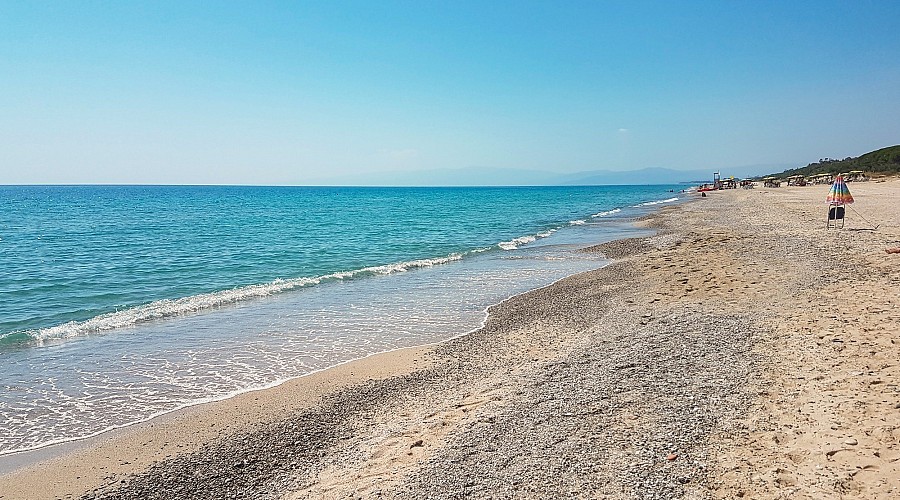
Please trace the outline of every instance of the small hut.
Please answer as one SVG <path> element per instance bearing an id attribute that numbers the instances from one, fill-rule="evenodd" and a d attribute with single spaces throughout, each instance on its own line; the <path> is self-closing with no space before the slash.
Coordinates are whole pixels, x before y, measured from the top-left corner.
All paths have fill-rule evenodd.
<path id="1" fill-rule="evenodd" d="M 834 180 L 834 174 L 826 173 L 821 174 L 817 174 L 810 177 L 807 181 L 810 184 L 816 185 L 829 184 Z"/>
<path id="2" fill-rule="evenodd" d="M 868 181 L 870 177 L 867 177 L 864 171 L 859 170 L 855 170 L 844 174 L 843 173 L 845 182 L 861 182 Z"/>
<path id="3" fill-rule="evenodd" d="M 802 175 L 795 175 L 787 177 L 787 186 L 806 186 L 806 181 Z"/>

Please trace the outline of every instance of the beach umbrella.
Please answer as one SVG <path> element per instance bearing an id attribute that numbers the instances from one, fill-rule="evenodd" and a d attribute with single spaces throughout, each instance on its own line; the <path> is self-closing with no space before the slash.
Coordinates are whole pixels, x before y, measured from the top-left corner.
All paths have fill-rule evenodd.
<path id="1" fill-rule="evenodd" d="M 835 179 L 826 198 L 826 202 L 830 205 L 839 205 L 850 204 L 854 202 L 854 200 L 842 176 L 838 175 Z"/>
<path id="2" fill-rule="evenodd" d="M 828 218 L 826 224 L 826 228 L 830 228 L 833 222 L 836 229 L 838 221 L 840 221 L 840 227 L 844 227 L 845 210 L 844 205 L 853 203 L 854 200 L 844 180 L 842 175 L 838 175 L 835 179 L 825 200 L 829 204 Z"/>

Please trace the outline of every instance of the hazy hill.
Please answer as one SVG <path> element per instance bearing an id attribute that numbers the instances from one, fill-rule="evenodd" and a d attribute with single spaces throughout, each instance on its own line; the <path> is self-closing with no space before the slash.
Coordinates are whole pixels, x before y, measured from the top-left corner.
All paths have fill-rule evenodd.
<path id="1" fill-rule="evenodd" d="M 510 169 L 483 167 L 470 167 L 455 169 L 433 169 L 425 170 L 368 172 L 351 176 L 329 177 L 316 179 L 311 183 L 322 185 L 384 186 L 486 186 L 509 185 L 548 185 L 553 183 L 557 175 L 549 172 L 521 169 Z"/>
<path id="2" fill-rule="evenodd" d="M 651 167 L 629 171 L 613 171 L 603 170 L 583 172 L 558 176 L 555 183 L 563 185 L 612 185 L 657 184 L 673 184 L 683 182 L 688 182 L 700 179 L 712 178 L 712 170 L 676 170 L 658 167 Z"/>
<path id="3" fill-rule="evenodd" d="M 824 173 L 845 173 L 852 170 L 861 170 L 867 172 L 892 173 L 900 173 L 900 145 L 895 145 L 870 152 L 857 157 L 850 157 L 840 160 L 826 158 L 799 168 L 789 169 L 777 174 L 771 174 L 778 177 L 784 177 L 792 175 L 802 175 L 806 176 Z"/>
<path id="4" fill-rule="evenodd" d="M 698 181 L 712 181 L 714 168 L 699 170 L 679 170 L 657 167 L 626 171 L 598 170 L 564 174 L 535 170 L 480 167 L 470 167 L 455 169 L 438 169 L 415 171 L 385 171 L 338 177 L 325 177 L 313 180 L 310 184 L 325 185 L 404 186 L 502 186 L 539 185 L 626 185 L 649 184 L 673 184 Z M 722 176 L 746 177 L 770 170 L 773 166 L 753 166 L 721 170 Z"/>
<path id="5" fill-rule="evenodd" d="M 652 167 L 629 171 L 591 171 L 559 176 L 556 183 L 567 185 L 610 185 L 633 184 L 668 184 L 706 182 L 713 181 L 713 171 L 719 171 L 723 178 L 731 177 L 744 178 L 758 175 L 763 172 L 770 171 L 774 168 L 783 168 L 788 165 L 750 165 L 739 167 L 729 167 L 687 170 L 679 170 L 657 167 Z"/>

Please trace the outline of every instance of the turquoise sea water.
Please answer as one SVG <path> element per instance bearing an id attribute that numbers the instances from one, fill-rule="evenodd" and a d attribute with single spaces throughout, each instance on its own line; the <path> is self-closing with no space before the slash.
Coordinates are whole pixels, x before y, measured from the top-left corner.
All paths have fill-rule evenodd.
<path id="1" fill-rule="evenodd" d="M 487 306 L 515 294 L 603 264 L 597 257 L 576 251 L 582 246 L 629 235 L 628 219 L 679 198 L 679 186 L 455 188 L 358 188 L 139 186 L 0 186 L 0 416 L 7 432 L 0 436 L 0 454 L 88 436 L 185 406 L 267 386 L 347 360 L 390 349 L 443 340 L 478 327 Z"/>

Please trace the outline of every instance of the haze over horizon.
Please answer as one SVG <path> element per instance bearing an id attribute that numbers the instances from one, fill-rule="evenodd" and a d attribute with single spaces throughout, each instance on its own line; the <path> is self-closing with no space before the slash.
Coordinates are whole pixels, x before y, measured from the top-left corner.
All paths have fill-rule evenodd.
<path id="1" fill-rule="evenodd" d="M 261 4 L 0 2 L 0 184 L 36 183 L 211 184 L 312 184 L 323 178 L 371 179 L 403 172 L 427 180 L 432 172 L 492 170 L 537 171 L 562 178 L 579 172 L 635 170 L 656 167 L 687 171 L 759 169 L 800 166 L 823 157 L 841 158 L 900 143 L 900 33 L 896 29 L 900 6 L 897 2 L 684 2 L 456 2 L 449 4 L 350 2 L 266 2 Z"/>

